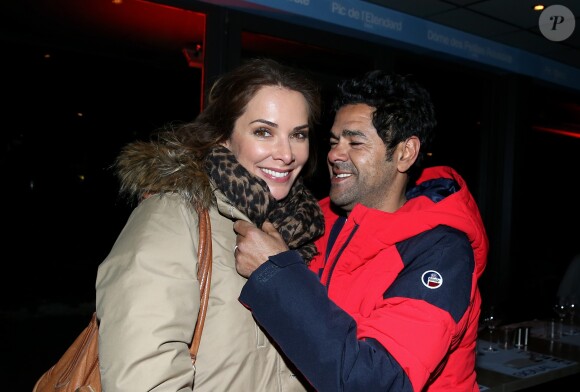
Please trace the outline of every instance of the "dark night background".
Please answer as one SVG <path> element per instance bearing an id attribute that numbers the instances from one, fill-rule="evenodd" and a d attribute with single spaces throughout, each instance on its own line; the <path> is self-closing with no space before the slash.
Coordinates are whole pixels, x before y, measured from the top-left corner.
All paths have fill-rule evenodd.
<path id="1" fill-rule="evenodd" d="M 7 366 L 0 367 L 5 382 L 0 390 L 30 391 L 38 377 L 56 361 L 89 320 L 94 308 L 94 284 L 98 265 L 108 253 L 130 213 L 132 206 L 118 196 L 118 183 L 110 166 L 123 145 L 136 139 L 147 139 L 150 133 L 168 121 L 190 121 L 199 112 L 202 70 L 189 65 L 181 50 L 162 48 L 131 39 L 128 35 L 106 36 L 81 23 L 63 23 L 59 16 L 67 11 L 63 8 L 49 15 L 44 8 L 51 0 L 21 0 L 0 5 L 0 13 L 6 16 L 0 26 L 1 59 L 0 64 L 1 105 L 0 160 L 3 175 L 1 196 L 3 232 L 2 283 L 0 290 L 0 343 Z M 539 124 L 554 128 L 568 126 L 580 132 L 580 98 L 577 93 L 535 84 L 525 94 L 524 125 L 513 150 L 496 143 L 493 137 L 484 138 L 485 128 L 499 135 L 503 128 L 482 124 L 481 118 L 492 118 L 499 123 L 512 112 L 490 114 L 489 90 L 496 88 L 488 74 L 446 62 L 426 61 L 420 57 L 401 56 L 394 69 L 402 73 L 414 73 L 431 92 L 437 111 L 439 133 L 431 163 L 454 165 L 465 178 L 480 205 L 487 227 L 498 227 L 504 211 L 498 214 L 484 184 L 513 187 L 511 238 L 513 261 L 509 266 L 495 264 L 492 258 L 481 285 L 485 304 L 494 303 L 502 308 L 505 318 L 552 316 L 550 307 L 559 279 L 572 255 L 580 250 L 580 204 L 574 188 L 578 180 L 580 138 L 538 131 L 533 127 Z M 370 50 L 367 55 L 348 59 L 339 53 L 294 55 L 312 50 L 307 46 L 286 50 L 291 43 L 272 39 L 268 46 L 256 35 L 243 42 L 243 57 L 267 53 L 309 68 L 328 86 L 337 78 L 368 69 L 376 53 Z M 502 183 L 501 163 L 506 157 L 515 159 L 513 182 Z M 318 181 L 313 182 L 317 196 L 325 196 L 326 181 L 324 165 Z M 321 140 L 320 162 L 324 162 L 325 140 Z M 71 0 L 52 0 L 54 4 L 63 5 Z M 509 284 L 508 295 L 497 288 Z M 511 274 L 514 278 L 507 282 L 502 277 Z"/>

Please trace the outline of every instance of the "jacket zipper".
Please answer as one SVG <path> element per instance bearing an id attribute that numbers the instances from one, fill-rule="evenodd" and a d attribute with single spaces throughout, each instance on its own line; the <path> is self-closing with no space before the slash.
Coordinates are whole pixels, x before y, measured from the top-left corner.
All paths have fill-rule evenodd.
<path id="1" fill-rule="evenodd" d="M 342 246 L 341 246 L 339 251 L 330 266 L 330 270 L 326 280 L 324 283 L 328 292 L 331 279 L 331 277 L 338 262 L 338 260 L 346 247 L 349 243 L 352 238 L 357 231 L 360 225 L 356 224 L 355 224 L 348 237 Z"/>

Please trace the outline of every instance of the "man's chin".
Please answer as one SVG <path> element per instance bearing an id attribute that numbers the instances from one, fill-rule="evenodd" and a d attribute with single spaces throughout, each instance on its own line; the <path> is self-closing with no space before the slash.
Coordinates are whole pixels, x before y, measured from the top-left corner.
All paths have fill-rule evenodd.
<path id="1" fill-rule="evenodd" d="M 340 208 L 346 211 L 350 211 L 352 208 L 352 206 L 349 200 L 345 200 L 345 198 L 340 196 L 344 196 L 342 192 L 332 192 L 332 190 L 329 194 L 329 197 L 331 201 L 335 206 Z"/>

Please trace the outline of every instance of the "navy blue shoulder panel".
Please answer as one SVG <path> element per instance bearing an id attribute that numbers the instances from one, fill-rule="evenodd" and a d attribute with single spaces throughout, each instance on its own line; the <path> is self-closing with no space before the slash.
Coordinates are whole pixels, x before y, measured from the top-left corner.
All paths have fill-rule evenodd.
<path id="1" fill-rule="evenodd" d="M 459 184 L 454 180 L 445 178 L 438 178 L 426 181 L 410 189 L 406 193 L 407 200 L 423 195 L 427 197 L 436 203 L 442 200 L 446 197 L 458 191 L 460 188 Z"/>
<path id="2" fill-rule="evenodd" d="M 465 233 L 445 225 L 441 225 L 395 245 L 405 266 L 397 278 L 384 294 L 384 298 L 401 297 L 423 300 L 450 313 L 454 320 L 458 322 L 467 310 L 470 300 L 473 275 L 475 263 L 473 250 Z"/>

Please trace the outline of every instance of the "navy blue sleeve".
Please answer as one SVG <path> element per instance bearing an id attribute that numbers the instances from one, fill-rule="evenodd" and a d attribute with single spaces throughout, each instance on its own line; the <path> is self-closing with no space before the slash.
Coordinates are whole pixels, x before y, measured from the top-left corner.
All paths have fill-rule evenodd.
<path id="1" fill-rule="evenodd" d="M 405 266 L 393 283 L 385 293 L 383 298 L 396 297 L 412 298 L 424 301 L 448 312 L 452 316 L 456 323 L 463 317 L 470 305 L 473 274 L 475 267 L 475 259 L 472 247 L 465 233 L 445 225 L 441 225 L 397 244 L 397 248 Z"/>
<path id="2" fill-rule="evenodd" d="M 412 391 L 412 387 L 408 378 L 399 365 L 379 343 L 373 340 L 357 340 L 355 320 L 328 298 L 326 288 L 321 284 L 316 275 L 307 268 L 297 251 L 287 251 L 272 257 L 255 271 L 243 288 L 239 300 L 250 309 L 258 322 L 276 342 L 287 356 L 314 387 L 321 392 L 358 391 Z"/>

